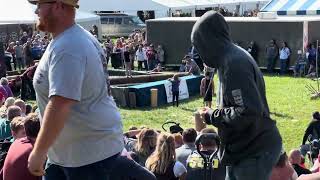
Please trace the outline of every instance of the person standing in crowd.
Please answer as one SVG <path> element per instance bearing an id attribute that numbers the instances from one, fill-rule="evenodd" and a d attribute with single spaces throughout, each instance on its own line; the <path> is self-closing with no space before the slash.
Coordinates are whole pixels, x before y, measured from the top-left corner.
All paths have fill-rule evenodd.
<path id="1" fill-rule="evenodd" d="M 27 41 L 29 37 L 28 38 L 28 33 L 27 32 L 23 32 L 23 33 L 20 39 L 21 44 L 25 44 Z"/>
<path id="2" fill-rule="evenodd" d="M 18 67 L 20 70 L 24 69 L 24 65 L 23 52 L 23 47 L 19 41 L 16 41 L 16 45 L 14 47 L 16 58 L 17 69 Z"/>
<path id="3" fill-rule="evenodd" d="M 131 42 L 128 43 L 129 49 L 129 56 L 131 64 L 130 65 L 130 69 L 133 70 L 134 70 L 134 63 L 136 51 L 134 44 Z"/>
<path id="4" fill-rule="evenodd" d="M 258 50 L 257 46 L 254 41 L 251 41 L 248 46 L 247 50 L 256 62 L 257 62 L 258 58 Z"/>
<path id="5" fill-rule="evenodd" d="M 308 75 L 309 75 L 315 72 L 316 68 L 316 51 L 317 51 L 314 44 L 310 44 L 308 50 L 307 49 L 308 57 L 307 55 L 309 67 L 308 71 Z"/>
<path id="6" fill-rule="evenodd" d="M 137 51 L 136 52 L 136 59 L 138 63 L 138 70 L 141 71 L 142 69 L 142 65 L 144 61 L 144 52 L 142 48 L 144 47 L 140 44 Z"/>
<path id="7" fill-rule="evenodd" d="M 32 47 L 31 40 L 28 40 L 24 46 L 23 49 L 24 55 L 25 65 L 26 67 L 30 67 L 33 61 L 32 52 Z"/>
<path id="8" fill-rule="evenodd" d="M 175 147 L 175 143 L 173 135 L 165 134 L 166 133 L 161 133 L 158 137 L 156 148 L 153 154 L 147 159 L 146 164 L 146 168 L 148 169 L 156 175 L 157 179 L 158 180 L 185 180 L 185 178 L 187 171 L 183 164 L 176 160 Z"/>
<path id="9" fill-rule="evenodd" d="M 276 63 L 277 58 L 278 54 L 278 50 L 277 46 L 275 42 L 275 40 L 270 40 L 268 45 L 266 49 L 266 57 L 268 65 L 267 66 L 267 70 L 269 73 L 273 73 L 275 63 Z"/>
<path id="10" fill-rule="evenodd" d="M 42 31 L 51 33 L 53 38 L 41 59 L 34 76 L 33 84 L 36 91 L 38 105 L 41 117 L 41 127 L 33 149 L 28 160 L 28 169 L 34 176 L 44 176 L 44 180 L 93 180 L 118 179 L 123 177 L 141 179 L 154 179 L 153 175 L 130 160 L 120 156 L 120 152 L 124 149 L 121 117 L 113 99 L 108 92 L 108 88 L 102 64 L 105 58 L 103 50 L 95 37 L 80 26 L 75 23 L 76 8 L 78 8 L 78 0 L 62 0 L 58 1 L 36 0 L 28 0 L 38 6 L 35 12 L 39 17 L 37 28 Z M 144 177 L 135 178 L 141 171 Z M 46 170 L 43 168 L 48 156 Z M 130 172 L 137 170 L 137 174 Z"/>
<path id="11" fill-rule="evenodd" d="M 161 63 L 162 67 L 163 66 L 165 62 L 164 55 L 165 57 L 165 53 L 161 45 L 158 45 L 157 51 L 157 55 L 158 63 Z"/>
<path id="12" fill-rule="evenodd" d="M 148 47 L 146 43 L 144 43 L 143 46 L 144 60 L 144 67 L 146 71 L 150 70 L 148 68 L 148 59 L 147 55 Z"/>
<path id="13" fill-rule="evenodd" d="M 21 90 L 20 95 L 22 100 L 27 100 L 28 98 L 33 99 L 35 99 L 36 96 L 33 84 L 33 78 L 36 70 L 38 66 L 38 63 L 36 63 L 36 64 L 32 66 L 27 68 L 24 73 L 20 75 L 21 81 L 22 81 L 21 86 Z"/>
<path id="14" fill-rule="evenodd" d="M 212 85 L 213 79 L 211 77 L 209 72 L 207 72 L 206 71 L 205 76 L 201 81 L 200 88 L 200 95 L 205 98 L 204 99 L 205 107 L 207 107 L 211 108 L 212 102 L 212 96 L 213 92 Z"/>
<path id="15" fill-rule="evenodd" d="M 132 72 L 131 67 L 131 61 L 130 57 L 129 46 L 125 46 L 123 54 L 124 54 L 125 69 L 126 71 L 125 73 L 127 78 L 130 77 L 132 77 L 131 70 Z"/>
<path id="16" fill-rule="evenodd" d="M 288 47 L 286 42 L 282 42 L 281 44 L 281 48 L 279 50 L 280 66 L 280 74 L 283 75 L 287 72 L 287 66 L 289 62 L 290 53 L 290 49 Z"/>
<path id="17" fill-rule="evenodd" d="M 152 43 L 147 50 L 146 55 L 147 56 L 148 70 L 149 71 L 153 70 L 155 68 L 156 60 L 156 50 L 155 52 L 154 47 Z"/>
<path id="18" fill-rule="evenodd" d="M 209 11 L 200 18 L 194 25 L 191 36 L 191 41 L 199 53 L 205 64 L 218 70 L 219 79 L 218 102 L 217 109 L 204 108 L 200 110 L 200 114 L 207 124 L 211 124 L 218 128 L 218 133 L 221 139 L 220 150 L 221 163 L 227 165 L 226 180 L 269 180 L 272 168 L 276 163 L 280 155 L 282 144 L 282 140 L 275 121 L 270 118 L 270 114 L 266 96 L 264 79 L 262 74 L 253 58 L 246 53 L 245 50 L 233 44 L 229 32 L 229 26 L 222 15 L 213 11 Z"/>
<path id="19" fill-rule="evenodd" d="M 10 65 L 9 62 L 7 66 L 8 71 L 11 71 L 16 69 L 16 63 L 15 50 L 14 48 L 15 44 L 14 42 L 10 42 L 8 47 L 6 51 L 10 53 L 11 53 L 12 57 L 12 61 L 14 65 L 13 69 L 10 62 Z"/>
<path id="20" fill-rule="evenodd" d="M 97 25 L 93 25 L 92 28 L 93 35 L 96 35 L 94 36 L 99 37 L 99 33 Z"/>
<path id="21" fill-rule="evenodd" d="M 172 84 L 172 90 L 171 88 L 172 96 L 172 104 L 174 107 L 175 103 L 176 101 L 176 104 L 177 108 L 179 104 L 179 92 L 180 80 L 178 74 L 174 74 L 174 76 L 172 78 L 168 79 Z"/>
<path id="22" fill-rule="evenodd" d="M 15 140 L 10 147 L 6 158 L 4 164 L 1 175 L 4 180 L 16 180 L 20 179 L 27 180 L 41 180 L 41 177 L 36 176 L 31 174 L 28 170 L 28 158 L 32 150 L 38 134 L 40 127 L 40 122 L 37 113 L 32 113 L 27 116 L 24 121 L 24 130 L 26 137 Z"/>
<path id="23" fill-rule="evenodd" d="M 113 49 L 113 45 L 112 42 L 110 38 L 107 38 L 107 41 L 104 43 L 105 47 L 106 61 L 106 65 L 108 65 Z"/>

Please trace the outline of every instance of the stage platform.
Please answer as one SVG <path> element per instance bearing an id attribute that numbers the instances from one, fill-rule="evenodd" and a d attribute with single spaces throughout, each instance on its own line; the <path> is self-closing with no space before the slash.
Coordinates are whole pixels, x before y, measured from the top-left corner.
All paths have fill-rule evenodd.
<path id="1" fill-rule="evenodd" d="M 167 94 L 165 88 L 165 83 L 168 83 L 168 80 L 162 80 L 160 81 L 152 82 L 140 84 L 136 85 L 128 86 L 128 93 L 134 93 L 135 95 L 135 106 L 138 107 L 150 107 L 151 105 L 151 89 L 158 89 L 158 101 L 157 105 L 159 106 L 167 104 Z M 200 83 L 203 76 L 195 76 L 192 75 L 188 76 L 180 77 L 181 81 L 185 80 L 187 85 L 188 92 L 190 97 L 198 95 L 200 90 Z M 133 105 L 130 102 L 130 98 L 128 98 L 129 102 L 127 102 L 128 106 L 129 104 Z"/>

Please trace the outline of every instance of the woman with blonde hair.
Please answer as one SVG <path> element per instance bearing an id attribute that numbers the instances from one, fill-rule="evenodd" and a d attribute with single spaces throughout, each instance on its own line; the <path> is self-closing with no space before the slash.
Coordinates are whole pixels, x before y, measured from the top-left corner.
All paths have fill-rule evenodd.
<path id="1" fill-rule="evenodd" d="M 142 129 L 140 133 L 138 134 L 137 141 L 134 147 L 133 153 L 131 155 L 132 158 L 138 163 L 142 166 L 145 166 L 145 163 L 147 159 L 153 152 L 155 150 L 157 138 L 157 132 L 152 129 L 148 129 L 144 128 L 146 129 Z"/>
<path id="2" fill-rule="evenodd" d="M 161 133 L 158 137 L 156 148 L 152 155 L 147 159 L 146 164 L 146 168 L 152 172 L 154 173 L 157 178 L 157 180 L 184 180 L 186 176 L 187 171 L 183 164 L 177 161 L 176 162 L 175 145 L 175 141 L 173 135 L 172 135 L 165 133 Z"/>

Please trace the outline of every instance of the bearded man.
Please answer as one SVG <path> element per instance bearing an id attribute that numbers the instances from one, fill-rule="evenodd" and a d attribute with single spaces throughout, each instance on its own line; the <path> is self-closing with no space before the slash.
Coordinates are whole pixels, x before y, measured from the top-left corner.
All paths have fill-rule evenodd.
<path id="1" fill-rule="evenodd" d="M 40 176 L 45 175 L 44 180 L 94 180 L 121 179 L 125 176 L 134 179 L 154 179 L 154 176 L 132 161 L 118 156 L 124 147 L 123 143 L 122 126 L 120 114 L 113 99 L 109 94 L 102 63 L 105 59 L 104 52 L 96 38 L 87 31 L 75 23 L 76 8 L 78 8 L 78 0 L 28 0 L 32 3 L 38 5 L 35 13 L 39 16 L 38 29 L 51 34 L 53 38 L 43 55 L 35 72 L 33 84 L 36 92 L 37 102 L 41 116 L 41 128 L 33 149 L 29 157 L 28 169 L 33 175 Z M 43 166 L 48 156 L 48 160 L 45 172 Z M 119 169 L 127 173 L 118 173 Z"/>

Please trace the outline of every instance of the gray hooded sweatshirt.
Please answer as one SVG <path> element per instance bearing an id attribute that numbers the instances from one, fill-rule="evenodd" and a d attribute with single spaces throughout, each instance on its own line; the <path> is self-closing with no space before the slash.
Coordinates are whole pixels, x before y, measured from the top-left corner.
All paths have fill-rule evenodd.
<path id="1" fill-rule="evenodd" d="M 211 11 L 202 16 L 196 23 L 193 28 L 191 36 L 191 41 L 199 53 L 204 63 L 210 67 L 218 69 L 219 80 L 220 84 L 218 93 L 219 105 L 218 109 L 209 111 L 206 115 L 205 119 L 207 123 L 216 126 L 221 140 L 220 155 L 221 161 L 227 165 L 234 165 L 244 159 L 253 158 L 274 147 L 280 147 L 282 143 L 281 137 L 276 126 L 275 121 L 270 118 L 269 109 L 267 102 L 266 96 L 264 79 L 262 74 L 253 58 L 243 49 L 233 44 L 229 34 L 229 28 L 224 18 L 221 14 Z"/>

